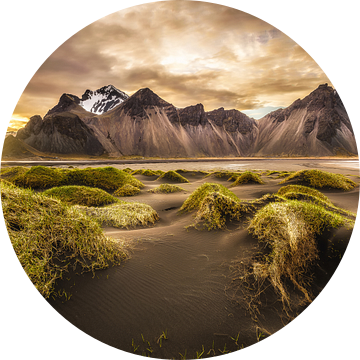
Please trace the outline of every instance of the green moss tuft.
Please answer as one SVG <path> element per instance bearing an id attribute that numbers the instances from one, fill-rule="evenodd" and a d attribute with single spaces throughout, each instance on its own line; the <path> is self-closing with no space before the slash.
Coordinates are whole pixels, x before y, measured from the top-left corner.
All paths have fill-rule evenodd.
<path id="1" fill-rule="evenodd" d="M 205 197 L 211 194 L 216 192 L 229 197 L 235 201 L 239 201 L 239 199 L 234 193 L 229 190 L 224 186 L 220 184 L 214 183 L 204 183 L 193 192 L 186 200 L 181 207 L 180 210 L 185 212 L 200 208 L 201 204 Z"/>
<path id="2" fill-rule="evenodd" d="M 148 226 L 154 224 L 159 218 L 157 212 L 149 205 L 136 202 L 121 202 L 120 204 L 116 204 L 101 208 L 89 207 L 78 207 L 78 208 L 103 225 L 111 226 L 119 228 L 133 228 L 137 226 Z"/>
<path id="3" fill-rule="evenodd" d="M 253 183 L 264 184 L 263 180 L 262 180 L 260 175 L 252 172 L 250 171 L 246 171 L 236 178 L 236 180 L 229 186 L 234 187 L 242 184 L 249 183 Z"/>
<path id="4" fill-rule="evenodd" d="M 239 199 L 235 200 L 234 198 L 218 192 L 213 192 L 205 197 L 201 203 L 195 218 L 196 222 L 204 221 L 204 225 L 208 230 L 225 229 L 227 221 L 240 221 L 244 214 L 248 213 L 254 210 L 254 206 L 249 203 L 242 203 Z"/>
<path id="5" fill-rule="evenodd" d="M 102 206 L 114 203 L 119 200 L 109 194 L 105 191 L 100 189 L 87 187 L 85 186 L 71 185 L 67 186 L 55 187 L 50 189 L 43 192 L 43 195 L 58 199 L 64 202 L 72 205 L 97 206 Z"/>
<path id="6" fill-rule="evenodd" d="M 345 176 L 341 174 L 336 174 L 318 170 L 301 170 L 294 173 L 289 176 L 279 183 L 283 184 L 290 181 L 299 184 L 306 185 L 310 186 L 314 188 L 331 188 L 345 190 L 345 191 L 350 190 L 357 186 L 355 182 Z"/>
<path id="7" fill-rule="evenodd" d="M 161 184 L 160 186 L 153 189 L 148 190 L 148 192 L 153 193 L 172 193 L 177 192 L 184 191 L 186 190 L 176 185 L 168 184 Z"/>
<path id="8" fill-rule="evenodd" d="M 161 179 L 165 179 L 170 180 L 175 182 L 184 183 L 189 183 L 189 181 L 184 177 L 176 172 L 172 170 L 166 172 L 159 176 L 158 180 Z"/>
<path id="9" fill-rule="evenodd" d="M 125 184 L 125 185 L 116 190 L 114 193 L 115 196 L 123 197 L 128 196 L 132 196 L 136 195 L 140 193 L 140 189 L 137 187 L 133 186 L 129 184 Z"/>
<path id="10" fill-rule="evenodd" d="M 51 168 L 43 166 L 35 166 L 24 171 L 19 169 L 16 170 L 16 175 L 6 177 L 9 173 L 10 169 L 3 177 L 20 187 L 36 189 L 45 189 L 57 186 L 76 185 L 94 187 L 109 191 L 113 191 L 126 184 L 129 184 L 141 188 L 145 186 L 138 180 L 124 171 L 112 167 L 77 169 L 63 169 Z"/>

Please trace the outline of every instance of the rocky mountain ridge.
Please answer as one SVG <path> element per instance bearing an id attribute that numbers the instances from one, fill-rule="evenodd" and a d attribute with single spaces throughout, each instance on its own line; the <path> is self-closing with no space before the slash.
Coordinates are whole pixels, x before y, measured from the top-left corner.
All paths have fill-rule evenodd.
<path id="1" fill-rule="evenodd" d="M 324 83 L 303 99 L 299 99 L 285 109 L 280 109 L 268 114 L 260 120 L 255 120 L 235 109 L 229 110 L 221 108 L 206 112 L 202 104 L 198 104 L 179 109 L 161 98 L 148 88 L 141 89 L 115 106 L 107 108 L 103 106 L 104 112 L 98 115 L 88 111 L 81 106 L 86 92 L 81 99 L 73 95 L 63 94 L 57 105 L 50 110 L 42 120 L 39 116 L 33 117 L 23 129 L 18 131 L 17 138 L 38 150 L 60 154 L 77 154 L 123 156 L 197 157 L 206 156 L 214 157 L 233 156 L 327 156 L 339 154 L 357 154 L 356 142 L 349 118 L 337 92 Z"/>

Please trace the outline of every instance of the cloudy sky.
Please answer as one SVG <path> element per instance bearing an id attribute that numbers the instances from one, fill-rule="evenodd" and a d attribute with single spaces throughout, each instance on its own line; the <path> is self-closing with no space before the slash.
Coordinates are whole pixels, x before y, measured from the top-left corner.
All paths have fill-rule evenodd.
<path id="1" fill-rule="evenodd" d="M 17 127 L 34 114 L 44 116 L 48 110 L 56 104 L 61 94 L 68 93 L 80 96 L 88 89 L 95 90 L 105 85 L 111 84 L 130 95 L 143 87 L 149 87 L 161 97 L 178 107 L 182 107 L 202 103 L 208 111 L 222 106 L 227 109 L 235 108 L 255 118 L 259 118 L 278 107 L 286 107 L 298 98 L 304 97 L 322 83 L 331 83 L 321 69 L 304 50 L 284 34 L 272 26 L 250 15 L 228 7 L 207 3 L 178 0 L 144 4 L 115 13 L 97 21 L 77 33 L 57 49 L 42 65 L 29 83 L 16 106 L 11 124 Z"/>

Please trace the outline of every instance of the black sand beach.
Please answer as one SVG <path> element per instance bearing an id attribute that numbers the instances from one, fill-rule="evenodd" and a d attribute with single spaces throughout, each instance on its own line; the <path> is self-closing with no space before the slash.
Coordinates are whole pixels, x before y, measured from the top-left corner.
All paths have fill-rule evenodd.
<path id="1" fill-rule="evenodd" d="M 106 234 L 115 238 L 127 239 L 132 248 L 131 258 L 120 266 L 97 272 L 95 278 L 90 274 L 70 276 L 61 283 L 72 295 L 70 301 L 49 300 L 50 304 L 65 318 L 81 330 L 104 343 L 128 352 L 162 358 L 179 358 L 187 352 L 186 358 L 194 358 L 204 350 L 202 357 L 224 353 L 254 344 L 274 333 L 290 322 L 291 318 L 284 316 L 281 303 L 274 298 L 269 298 L 268 303 L 261 308 L 261 316 L 255 321 L 245 309 L 246 305 L 238 298 L 234 301 L 231 285 L 232 275 L 230 270 L 233 261 L 245 262 L 257 251 L 256 242 L 246 231 L 246 221 L 228 226 L 227 230 L 210 231 L 185 228 L 194 222 L 193 214 L 179 214 L 178 210 L 189 194 L 206 181 L 216 182 L 228 186 L 229 182 L 221 179 L 205 178 L 198 174 L 184 173 L 190 183 L 181 185 L 186 191 L 172 194 L 152 194 L 145 191 L 159 185 L 159 181 L 142 175 L 135 176 L 146 185 L 141 194 L 125 200 L 144 202 L 152 206 L 159 214 L 160 220 L 154 227 L 131 230 L 121 230 L 109 227 L 104 229 Z M 256 162 L 257 170 L 296 170 L 315 167 L 332 172 L 343 173 L 358 182 L 357 162 L 332 160 L 307 162 L 303 160 L 291 164 L 277 160 L 272 161 Z M 265 184 L 247 184 L 231 189 L 241 200 L 253 200 L 267 193 L 274 193 L 282 186 L 274 176 L 263 176 Z M 347 192 L 339 190 L 323 190 L 335 205 L 353 212 L 357 211 L 359 192 L 358 187 Z M 314 296 L 320 293 L 339 263 L 338 259 L 327 261 L 328 252 L 321 256 L 321 267 L 315 271 Z M 212 169 L 241 170 L 254 168 L 254 163 L 235 162 L 230 164 L 226 162 L 213 164 Z M 351 235 L 351 230 L 339 229 L 331 234 L 333 241 L 345 248 Z M 131 165 L 133 169 L 144 168 L 167 170 L 180 168 L 178 163 Z M 209 164 L 204 163 L 182 164 L 187 170 L 210 170 Z M 159 339 L 164 331 L 167 336 L 159 347 Z"/>
<path id="2" fill-rule="evenodd" d="M 193 213 L 178 214 L 178 210 L 190 194 L 204 182 L 216 182 L 229 188 L 230 182 L 220 178 L 205 178 L 200 173 L 182 173 L 190 182 L 179 184 L 185 191 L 167 194 L 153 194 L 146 191 L 167 181 L 143 175 L 134 175 L 146 185 L 140 194 L 124 200 L 148 203 L 158 212 L 160 219 L 154 227 L 125 230 L 104 226 L 105 234 L 114 238 L 126 239 L 132 249 L 131 258 L 120 265 L 96 272 L 95 278 L 90 272 L 79 276 L 70 273 L 56 285 L 72 296 L 68 301 L 48 299 L 47 303 L 70 324 L 100 343 L 86 343 L 86 346 L 96 346 L 101 343 L 116 349 L 137 355 L 163 359 L 173 358 L 182 359 L 186 352 L 188 360 L 197 357 L 208 358 L 247 348 L 270 337 L 286 326 L 304 311 L 308 306 L 298 308 L 296 314 L 285 315 L 280 302 L 270 294 L 256 321 L 245 309 L 246 305 L 240 297 L 233 298 L 231 265 L 234 260 L 245 262 L 256 250 L 257 240 L 248 234 L 245 221 L 229 223 L 226 230 L 202 231 L 187 227 L 194 222 Z M 266 160 L 253 162 L 239 161 L 184 163 L 127 164 L 111 165 L 118 168 L 175 170 L 181 168 L 189 170 L 244 170 L 248 169 L 267 170 L 295 170 L 317 168 L 331 172 L 344 174 L 359 184 L 359 161 L 335 160 L 300 160 L 294 161 Z M 275 175 L 262 175 L 265 184 L 245 184 L 230 189 L 242 200 L 254 200 L 267 193 L 276 193 L 281 186 Z M 328 250 L 320 256 L 319 266 L 313 270 L 315 275 L 312 290 L 316 297 L 325 287 L 332 277 L 341 261 L 337 258 L 330 259 Z M 357 187 L 349 191 L 329 189 L 321 191 L 337 206 L 353 212 L 358 212 L 360 191 Z M 352 230 L 342 228 L 323 234 L 339 244 L 338 250 L 343 257 L 352 235 Z M 69 328 L 59 335 L 62 340 L 67 338 L 67 330 L 72 337 L 77 334 Z M 313 314 L 314 303 L 306 313 Z M 301 323 L 302 315 L 295 323 Z M 77 167 L 86 168 L 88 163 Z"/>

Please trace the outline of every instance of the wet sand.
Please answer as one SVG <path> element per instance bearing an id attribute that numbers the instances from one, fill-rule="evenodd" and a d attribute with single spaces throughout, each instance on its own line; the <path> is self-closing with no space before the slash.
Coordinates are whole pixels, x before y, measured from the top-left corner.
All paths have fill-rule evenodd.
<path id="1" fill-rule="evenodd" d="M 179 214 L 178 210 L 189 194 L 204 182 L 217 182 L 229 187 L 229 181 L 184 173 L 190 184 L 178 184 L 186 190 L 172 194 L 153 194 L 146 191 L 159 185 L 155 178 L 136 175 L 146 186 L 139 195 L 125 200 L 144 202 L 152 206 L 159 214 L 160 220 L 154 227 L 131 230 L 121 230 L 109 227 L 104 229 L 106 234 L 115 238 L 127 239 L 133 248 L 131 258 L 120 266 L 97 272 L 94 279 L 90 273 L 80 276 L 75 275 L 62 283 L 72 295 L 71 299 L 63 303 L 58 300 L 49 302 L 59 313 L 84 332 L 109 345 L 133 353 L 150 355 L 148 340 L 151 347 L 151 356 L 159 358 L 177 358 L 187 350 L 187 358 L 193 358 L 204 348 L 206 353 L 213 355 L 211 350 L 213 342 L 216 355 L 220 355 L 224 348 L 233 351 L 256 343 L 261 332 L 265 337 L 276 332 L 290 321 L 284 314 L 281 304 L 270 294 L 257 322 L 243 309 L 246 305 L 240 298 L 235 302 L 231 301 L 231 283 L 232 278 L 230 266 L 234 260 L 246 262 L 257 250 L 257 241 L 247 234 L 246 223 L 230 224 L 225 231 L 201 231 L 186 227 L 193 223 L 193 214 Z M 184 169 L 195 170 L 226 169 L 230 170 L 251 169 L 282 170 L 298 170 L 302 168 L 315 168 L 313 162 L 290 163 L 279 160 L 274 160 L 256 164 L 239 162 L 181 164 Z M 231 189 L 241 199 L 255 199 L 267 193 L 275 193 L 281 186 L 275 176 L 264 176 L 265 185 L 247 184 Z M 329 253 L 325 251 L 321 258 L 321 268 L 315 270 L 314 294 L 320 293 L 339 263 L 338 259 L 329 259 Z M 348 192 L 329 190 L 323 191 L 335 205 L 351 211 L 357 212 L 359 192 L 357 188 Z M 332 160 L 315 163 L 317 168 L 348 175 L 359 183 L 357 163 L 342 161 L 338 164 Z M 336 243 L 339 251 L 344 251 L 352 231 L 340 229 L 331 233 L 332 240 Z M 143 168 L 167 170 L 180 168 L 178 163 L 132 165 L 132 169 Z M 161 348 L 157 341 L 165 329 L 169 340 L 164 340 Z M 234 339 L 240 333 L 237 345 Z M 115 165 L 120 168 L 128 167 L 124 165 Z"/>

